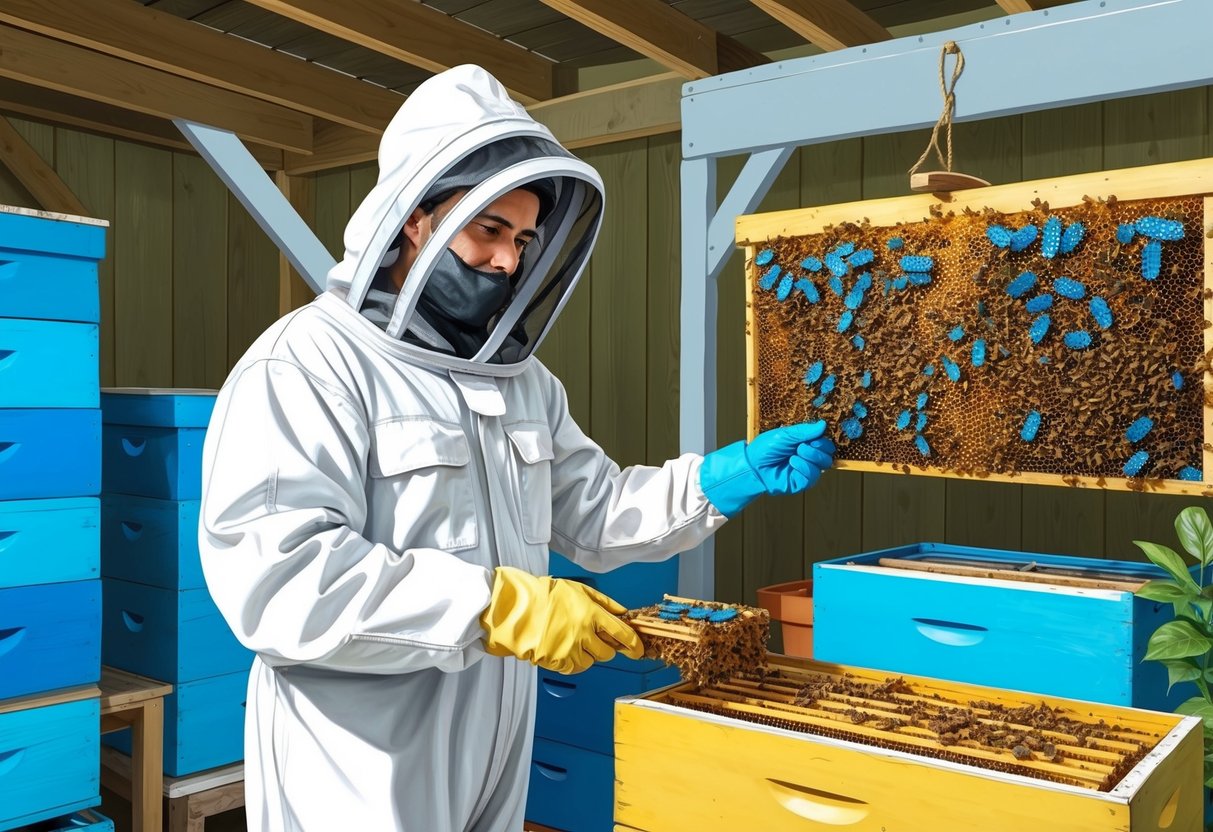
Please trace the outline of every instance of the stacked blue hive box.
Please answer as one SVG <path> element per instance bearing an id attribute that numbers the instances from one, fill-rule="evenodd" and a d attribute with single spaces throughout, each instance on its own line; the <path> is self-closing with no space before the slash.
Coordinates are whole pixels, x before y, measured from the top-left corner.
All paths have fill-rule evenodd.
<path id="1" fill-rule="evenodd" d="M 240 645 L 215 606 L 202 577 L 198 545 L 202 446 L 215 398 L 215 391 L 119 388 L 103 390 L 101 400 L 103 419 L 102 573 L 104 578 L 103 653 L 105 664 L 173 684 L 175 690 L 165 701 L 164 772 L 180 777 L 243 759 L 243 731 L 247 678 L 253 654 Z M 105 736 L 105 742 L 129 753 L 129 731 Z"/>
<path id="2" fill-rule="evenodd" d="M 649 691 L 678 681 L 678 671 L 654 660 L 637 661 L 620 656 L 577 675 L 563 675 L 542 669 L 538 671 L 538 704 L 526 815 L 527 820 L 567 832 L 609 832 L 614 829 L 614 754 L 613 727 L 615 698 Z M 631 610 L 661 601 L 663 594 L 677 592 L 678 558 L 655 564 L 633 564 L 602 574 L 588 572 L 555 553 L 551 553 L 549 571 L 554 576 L 579 580 L 610 596 Z"/>
<path id="3" fill-rule="evenodd" d="M 96 265 L 104 255 L 106 222 L 0 206 L 0 831 L 61 816 L 99 804 L 99 705 L 101 588 L 99 576 L 100 427 L 98 361 L 99 298 Z M 52 693 L 59 704 L 44 704 Z"/>
<path id="4" fill-rule="evenodd" d="M 1159 662 L 1142 662 L 1151 633 L 1172 616 L 1171 607 L 1139 598 L 1127 591 L 955 576 L 879 566 L 881 558 L 944 563 L 976 562 L 996 568 L 1019 569 L 1031 565 L 1035 571 L 1134 580 L 1165 578 L 1165 572 L 1152 564 L 1090 559 L 926 543 L 820 562 L 814 566 L 814 658 L 818 660 L 1150 710 L 1170 711 L 1197 691 L 1190 683 L 1178 684 L 1168 693 L 1167 671 Z"/>

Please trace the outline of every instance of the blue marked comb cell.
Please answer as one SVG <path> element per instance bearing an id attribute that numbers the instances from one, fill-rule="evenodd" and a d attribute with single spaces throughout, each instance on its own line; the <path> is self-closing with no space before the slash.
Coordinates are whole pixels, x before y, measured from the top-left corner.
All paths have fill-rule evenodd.
<path id="1" fill-rule="evenodd" d="M 1037 277 L 1035 273 L 1031 271 L 1024 271 L 1008 284 L 1006 288 L 1006 293 L 1013 298 L 1017 299 L 1021 297 L 1034 287 L 1037 281 Z"/>
<path id="2" fill-rule="evenodd" d="M 986 344 L 984 339 L 977 339 L 973 344 L 971 350 L 971 362 L 974 367 L 980 367 L 984 364 L 986 356 Z"/>
<path id="3" fill-rule="evenodd" d="M 1143 416 L 1135 420 L 1126 431 L 1125 435 L 1127 440 L 1132 443 L 1138 443 L 1147 436 L 1154 426 L 1154 422 L 1151 418 Z"/>
<path id="4" fill-rule="evenodd" d="M 923 374 L 929 376 L 927 377 L 933 376 L 935 372 L 935 368 L 933 363 L 930 363 L 923 367 Z"/>
<path id="5" fill-rule="evenodd" d="M 1116 239 L 1119 244 L 1126 245 L 1132 242 L 1136 234 L 1136 226 L 1132 223 L 1118 225 L 1116 232 Z"/>
<path id="6" fill-rule="evenodd" d="M 901 275 L 893 280 L 892 285 L 893 289 L 897 290 L 901 290 L 905 289 L 908 283 L 908 279 L 905 275 Z"/>
<path id="7" fill-rule="evenodd" d="M 920 433 L 925 429 L 928 421 L 928 415 L 924 412 L 918 412 L 915 425 L 915 430 Z"/>
<path id="8" fill-rule="evenodd" d="M 816 257 L 810 256 L 804 259 L 801 263 L 801 267 L 811 272 L 819 272 L 822 268 L 822 261 Z"/>
<path id="9" fill-rule="evenodd" d="M 677 621 L 682 621 L 682 613 L 674 611 L 668 611 L 663 609 L 658 613 L 658 617 L 664 620 Z"/>
<path id="10" fill-rule="evenodd" d="M 852 324 L 854 317 L 854 311 L 848 310 L 842 313 L 837 325 L 837 331 L 840 333 L 845 332 Z"/>
<path id="11" fill-rule="evenodd" d="M 1020 252 L 1028 248 L 1036 239 L 1038 235 L 1038 230 L 1036 226 L 1032 224 L 1028 224 L 1015 231 L 1011 235 L 1009 247 L 1012 252 Z"/>
<path id="12" fill-rule="evenodd" d="M 857 251 L 848 257 L 848 263 L 853 267 L 858 268 L 869 264 L 873 262 L 875 258 L 874 251 L 868 247 Z"/>
<path id="13" fill-rule="evenodd" d="M 1054 280 L 1053 288 L 1056 293 L 1064 297 L 1075 300 L 1082 299 L 1086 293 L 1086 289 L 1085 285 L 1078 281 L 1067 277 L 1059 277 Z"/>
<path id="14" fill-rule="evenodd" d="M 862 376 L 860 381 L 861 387 L 865 388 L 865 389 L 870 387 L 872 379 L 871 371 L 865 371 Z"/>
<path id="15" fill-rule="evenodd" d="M 865 339 L 860 335 L 856 335 L 852 337 L 851 342 L 854 347 L 859 350 L 863 350 L 865 347 Z"/>
<path id="16" fill-rule="evenodd" d="M 1051 308 L 1053 304 L 1053 295 L 1046 293 L 1032 298 L 1025 305 L 1025 309 L 1031 314 L 1036 314 L 1042 312 Z"/>
<path id="17" fill-rule="evenodd" d="M 1185 481 L 1198 482 L 1202 481 L 1202 474 L 1201 470 L 1190 466 L 1186 466 L 1178 472 L 1178 479 Z"/>
<path id="18" fill-rule="evenodd" d="M 737 617 L 738 613 L 736 609 L 732 608 L 726 608 L 710 612 L 708 619 L 711 623 L 723 623 L 731 620 Z"/>
<path id="19" fill-rule="evenodd" d="M 765 266 L 771 263 L 774 257 L 774 253 L 772 249 L 764 249 L 755 256 L 755 264 L 759 266 Z"/>
<path id="20" fill-rule="evenodd" d="M 861 401 L 856 401 L 853 405 L 852 409 L 855 415 L 860 419 L 865 419 L 868 414 L 868 410 L 865 404 Z"/>
<path id="21" fill-rule="evenodd" d="M 888 250 L 898 250 L 904 247 L 904 240 L 900 237 L 892 237 L 886 243 Z"/>
<path id="22" fill-rule="evenodd" d="M 768 291 L 772 289 L 779 278 L 781 273 L 781 268 L 777 265 L 772 265 L 764 274 L 760 279 L 759 285 L 763 290 Z"/>
<path id="23" fill-rule="evenodd" d="M 1059 250 L 1062 232 L 1062 224 L 1060 219 L 1056 217 L 1050 217 L 1045 223 L 1042 235 L 1041 248 L 1041 253 L 1045 258 L 1050 259 L 1054 258 Z"/>
<path id="24" fill-rule="evenodd" d="M 829 374 L 824 380 L 821 385 L 820 392 L 823 396 L 829 395 L 834 390 L 836 383 L 836 378 L 834 374 Z"/>
<path id="25" fill-rule="evenodd" d="M 1067 333 L 1062 340 L 1067 348 L 1074 350 L 1080 350 L 1088 348 L 1092 343 L 1092 337 L 1088 332 L 1081 330 Z"/>
<path id="26" fill-rule="evenodd" d="M 1096 296 L 1091 299 L 1089 307 L 1093 317 L 1100 329 L 1105 330 L 1109 329 L 1113 323 L 1113 315 L 1110 308 L 1107 303 L 1102 297 Z"/>
<path id="27" fill-rule="evenodd" d="M 916 400 L 916 408 L 920 410 L 926 407 L 929 400 L 929 394 L 924 391 L 918 394 Z"/>
<path id="28" fill-rule="evenodd" d="M 861 291 L 866 292 L 870 289 L 873 283 L 870 272 L 865 271 L 858 276 L 855 284 Z"/>
<path id="29" fill-rule="evenodd" d="M 1012 234 L 1008 229 L 1000 225 L 992 225 L 987 228 L 986 235 L 992 244 L 998 248 L 1008 248 L 1011 242 Z"/>
<path id="30" fill-rule="evenodd" d="M 670 612 L 684 612 L 690 609 L 690 605 L 682 603 L 665 601 L 659 605 L 659 610 Z"/>
<path id="31" fill-rule="evenodd" d="M 793 280 L 792 275 L 788 274 L 783 276 L 779 284 L 776 296 L 777 300 L 781 302 L 786 300 L 790 296 L 793 286 Z"/>
<path id="32" fill-rule="evenodd" d="M 844 296 L 844 289 L 841 281 L 839 277 L 833 276 L 828 281 L 827 285 L 834 294 L 840 297 Z"/>
<path id="33" fill-rule="evenodd" d="M 794 287 L 803 293 L 810 303 L 815 304 L 820 301 L 820 295 L 814 283 L 806 278 L 801 278 L 795 282 Z"/>
<path id="34" fill-rule="evenodd" d="M 839 254 L 832 252 L 823 257 L 824 264 L 835 277 L 841 277 L 847 274 L 848 266 Z"/>
<path id="35" fill-rule="evenodd" d="M 1144 279 L 1152 281 L 1158 277 L 1161 269 L 1161 258 L 1162 252 L 1161 243 L 1157 240 L 1151 240 L 1143 246 L 1141 258 L 1141 273 Z"/>
<path id="36" fill-rule="evenodd" d="M 854 417 L 849 417 L 841 423 L 841 430 L 846 437 L 851 440 L 857 440 L 863 434 L 863 428 L 858 419 Z"/>
<path id="37" fill-rule="evenodd" d="M 907 255 L 901 257 L 899 261 L 900 268 L 905 272 L 928 272 L 932 270 L 934 265 L 933 258 L 923 255 Z"/>
<path id="38" fill-rule="evenodd" d="M 1076 222 L 1069 225 L 1065 230 L 1062 235 L 1059 248 L 1061 254 L 1069 254 L 1073 252 L 1082 241 L 1085 236 L 1085 226 L 1080 222 Z"/>
<path id="39" fill-rule="evenodd" d="M 1149 460 L 1149 455 L 1145 450 L 1140 450 L 1133 454 L 1125 464 L 1123 470 L 1126 476 L 1132 478 L 1138 476 L 1142 471 Z"/>
<path id="40" fill-rule="evenodd" d="M 1023 441 L 1029 442 L 1034 441 L 1041 423 L 1041 415 L 1037 410 L 1032 410 L 1026 417 L 1020 431 L 1020 436 Z"/>
<path id="41" fill-rule="evenodd" d="M 1182 374 L 1179 370 L 1174 370 L 1171 375 L 1171 379 L 1174 389 L 1181 390 L 1184 385 L 1184 378 Z"/>
<path id="42" fill-rule="evenodd" d="M 905 276 L 911 285 L 922 286 L 930 284 L 932 279 L 929 273 L 917 271 L 915 272 L 908 272 Z"/>
<path id="43" fill-rule="evenodd" d="M 915 436 L 914 442 L 917 449 L 924 456 L 930 456 L 931 450 L 928 441 L 920 434 Z"/>
<path id="44" fill-rule="evenodd" d="M 902 410 L 899 414 L 896 421 L 896 426 L 898 430 L 903 430 L 907 428 L 911 420 L 911 414 L 909 410 Z"/>
<path id="45" fill-rule="evenodd" d="M 858 284 L 847 293 L 844 299 L 844 306 L 850 310 L 857 310 L 863 302 L 865 296 L 864 291 Z"/>
<path id="46" fill-rule="evenodd" d="M 1150 216 L 1138 220 L 1135 224 L 1137 232 L 1154 240 L 1173 241 L 1182 239 L 1184 235 L 1183 225 L 1179 221 L 1163 219 L 1158 217 Z"/>
<path id="47" fill-rule="evenodd" d="M 805 374 L 804 379 L 805 383 L 809 385 L 815 384 L 822 377 L 823 371 L 823 363 L 819 360 L 810 365 Z"/>
<path id="48" fill-rule="evenodd" d="M 1040 314 L 1032 323 L 1029 329 L 1029 337 L 1033 344 L 1038 344 L 1044 339 L 1048 332 L 1052 320 L 1048 314 Z"/>
<path id="49" fill-rule="evenodd" d="M 710 608 L 702 606 L 695 606 L 688 612 L 687 617 L 693 620 L 704 620 L 709 618 L 712 612 Z"/>
<path id="50" fill-rule="evenodd" d="M 945 356 L 940 359 L 948 378 L 953 382 L 959 382 L 961 375 L 959 367 L 954 361 Z"/>
<path id="51" fill-rule="evenodd" d="M 847 241 L 837 244 L 831 253 L 836 254 L 841 257 L 847 257 L 855 251 L 856 247 L 854 242 Z"/>
<path id="52" fill-rule="evenodd" d="M 954 342 L 960 341 L 963 338 L 965 333 L 963 326 L 958 325 L 948 332 L 948 339 Z"/>

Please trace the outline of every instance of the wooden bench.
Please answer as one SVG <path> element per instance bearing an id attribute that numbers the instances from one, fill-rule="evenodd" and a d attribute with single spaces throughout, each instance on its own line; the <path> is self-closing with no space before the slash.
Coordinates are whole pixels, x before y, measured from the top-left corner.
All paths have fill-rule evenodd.
<path id="1" fill-rule="evenodd" d="M 244 805 L 244 770 L 242 762 L 180 777 L 162 776 L 161 796 L 168 801 L 168 832 L 203 832 L 206 818 Z M 102 748 L 103 785 L 123 797 L 131 780 L 131 758 L 112 748 Z"/>
<path id="2" fill-rule="evenodd" d="M 128 769 L 127 788 L 123 795 L 130 800 L 132 808 L 132 825 L 134 832 L 161 832 L 163 819 L 162 804 L 164 697 L 173 691 L 171 685 L 103 665 L 99 687 L 101 692 L 100 707 L 102 735 L 130 727 L 132 756 Z M 103 753 L 114 749 L 103 748 Z"/>

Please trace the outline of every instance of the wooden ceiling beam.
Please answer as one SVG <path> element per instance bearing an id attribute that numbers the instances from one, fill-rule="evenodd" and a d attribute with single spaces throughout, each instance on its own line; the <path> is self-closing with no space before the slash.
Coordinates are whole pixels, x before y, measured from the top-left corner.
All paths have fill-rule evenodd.
<path id="1" fill-rule="evenodd" d="M 1065 4 L 1072 0 L 996 0 L 997 4 L 1008 14 L 1039 10 L 1050 8 Z"/>
<path id="2" fill-rule="evenodd" d="M 826 51 L 833 51 L 853 46 L 890 40 L 893 36 L 887 29 L 847 0 L 750 0 L 753 4 L 809 42 Z"/>
<path id="3" fill-rule="evenodd" d="M 15 113 L 48 123 L 73 127 L 105 135 L 192 153 L 197 153 L 172 122 L 159 118 L 47 89 L 39 88 L 0 76 L 0 111 Z M 250 142 L 244 143 L 264 169 L 276 171 L 283 167 L 283 151 Z"/>
<path id="4" fill-rule="evenodd" d="M 312 152 L 312 117 L 274 104 L 180 77 L 8 26 L 0 25 L 0 76 L 166 119 L 181 118 L 232 131 L 242 138 L 304 154 Z"/>
<path id="5" fill-rule="evenodd" d="M 153 68 L 236 92 L 369 132 L 381 131 L 404 101 L 400 95 L 169 14 L 144 7 L 130 0 L 91 0 L 73 5 L 69 13 L 62 7 L 39 0 L 5 0 L 0 5 L 0 22 L 35 32 Z"/>
<path id="6" fill-rule="evenodd" d="M 0 116 L 0 159 L 44 210 L 79 216 L 87 216 L 88 212 L 77 196 L 62 180 L 54 170 L 21 135 L 7 118 Z"/>
<path id="7" fill-rule="evenodd" d="M 313 28 L 429 71 L 438 72 L 460 64 L 475 62 L 489 71 L 525 104 L 550 99 L 553 95 L 553 63 L 549 60 L 413 0 L 247 0 L 255 5 Z"/>
<path id="8" fill-rule="evenodd" d="M 753 66 L 768 62 L 766 56 L 718 32 L 670 6 L 663 0 L 541 0 L 545 4 L 574 20 L 657 62 L 687 79 L 697 79 Z"/>
<path id="9" fill-rule="evenodd" d="M 628 139 L 677 131 L 680 127 L 681 90 L 684 80 L 678 73 L 666 73 L 561 97 L 529 107 L 529 113 L 538 121 L 548 127 L 566 148 L 576 149 Z M 317 122 L 311 156 L 285 154 L 285 172 L 294 175 L 376 160 L 379 138 L 335 124 Z"/>

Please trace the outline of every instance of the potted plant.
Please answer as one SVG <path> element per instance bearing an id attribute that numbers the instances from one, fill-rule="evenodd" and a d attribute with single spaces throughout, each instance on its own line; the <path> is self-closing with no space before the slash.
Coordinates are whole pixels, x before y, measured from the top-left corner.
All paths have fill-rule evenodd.
<path id="1" fill-rule="evenodd" d="M 757 590 L 758 605 L 768 610 L 773 621 L 779 622 L 781 626 L 784 653 L 791 656 L 812 658 L 812 627 L 813 613 L 812 580 L 806 579 L 771 585 Z"/>
<path id="2" fill-rule="evenodd" d="M 1213 564 L 1213 527 L 1204 508 L 1189 507 L 1180 512 L 1174 524 L 1182 547 L 1199 565 L 1199 569 L 1190 569 L 1182 556 L 1167 546 L 1134 540 L 1150 560 L 1168 573 L 1171 578 L 1148 581 L 1135 594 L 1140 597 L 1173 605 L 1175 617 L 1158 628 L 1150 637 L 1145 659 L 1159 661 L 1168 669 L 1169 685 L 1185 682 L 1194 682 L 1200 694 L 1186 700 L 1175 709 L 1177 713 L 1199 716 L 1204 720 L 1204 779 L 1206 788 L 1213 786 L 1213 661 L 1213 584 L 1207 571 Z"/>

